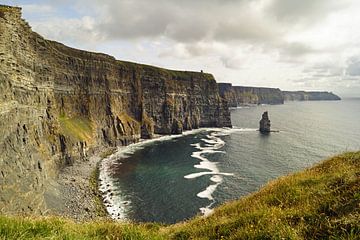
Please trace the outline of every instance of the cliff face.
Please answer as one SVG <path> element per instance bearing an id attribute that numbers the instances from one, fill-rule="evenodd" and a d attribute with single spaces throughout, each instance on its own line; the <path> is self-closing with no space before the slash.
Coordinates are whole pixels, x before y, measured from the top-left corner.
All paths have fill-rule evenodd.
<path id="1" fill-rule="evenodd" d="M 314 92 L 296 91 L 283 91 L 283 93 L 285 101 L 312 101 L 331 100 L 340 100 L 342 99 L 338 96 L 330 92 Z"/>
<path id="2" fill-rule="evenodd" d="M 230 107 L 235 107 L 243 105 L 252 104 L 284 104 L 284 99 L 281 90 L 277 88 L 268 88 L 250 87 L 236 86 L 232 86 L 232 84 L 226 83 L 218 83 L 219 87 L 220 95 L 228 101 Z"/>
<path id="3" fill-rule="evenodd" d="M 41 213 L 52 206 L 57 194 L 52 186 L 60 168 L 75 161 L 85 161 L 91 153 L 101 146 L 118 146 L 136 142 L 141 138 L 150 138 L 155 134 L 170 134 L 201 127 L 231 127 L 230 114 L 225 100 L 220 97 L 217 84 L 212 75 L 203 73 L 174 71 L 132 63 L 119 61 L 108 55 L 77 50 L 43 38 L 32 31 L 28 24 L 21 17 L 21 8 L 0 6 L 0 164 L 0 213 L 9 213 L 28 212 Z"/>
<path id="4" fill-rule="evenodd" d="M 311 92 L 301 91 L 282 91 L 277 88 L 265 88 L 253 87 L 233 86 L 229 83 L 218 83 L 220 95 L 227 100 L 230 107 L 235 107 L 243 105 L 254 104 L 282 104 L 286 101 L 311 101 L 334 100 L 341 100 L 341 98 L 331 92 L 324 92 L 315 91 Z"/>

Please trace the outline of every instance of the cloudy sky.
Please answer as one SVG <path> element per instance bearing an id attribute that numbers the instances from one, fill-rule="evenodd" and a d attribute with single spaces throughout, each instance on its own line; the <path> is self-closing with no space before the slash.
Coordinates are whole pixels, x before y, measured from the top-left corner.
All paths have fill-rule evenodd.
<path id="1" fill-rule="evenodd" d="M 4 0 L 4 4 L 22 6 L 23 16 L 37 32 L 50 39 L 59 41 L 76 48 L 107 53 L 114 56 L 118 59 L 139 62 L 174 69 L 212 72 L 218 82 L 230 82 L 236 85 L 278 87 L 284 90 L 323 90 L 332 91 L 344 97 L 351 96 L 360 96 L 360 1 L 355 0 L 191 0 L 27 0 Z"/>

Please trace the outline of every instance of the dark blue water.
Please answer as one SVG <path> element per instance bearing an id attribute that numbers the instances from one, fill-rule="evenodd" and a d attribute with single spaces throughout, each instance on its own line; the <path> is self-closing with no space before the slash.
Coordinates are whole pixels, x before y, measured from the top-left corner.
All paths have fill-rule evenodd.
<path id="1" fill-rule="evenodd" d="M 346 99 L 341 101 L 305 102 L 287 102 L 283 105 L 264 106 L 236 109 L 231 111 L 234 129 L 209 129 L 184 136 L 173 138 L 169 137 L 144 144 L 135 145 L 122 151 L 116 156 L 103 162 L 101 177 L 103 181 L 102 189 L 109 200 L 109 211 L 115 217 L 137 221 L 157 221 L 167 223 L 172 223 L 192 217 L 197 214 L 209 214 L 212 208 L 224 202 L 235 199 L 255 191 L 272 179 L 310 166 L 329 156 L 343 152 L 360 149 L 360 99 Z M 281 132 L 263 136 L 256 130 L 263 111 L 268 111 L 273 128 Z"/>

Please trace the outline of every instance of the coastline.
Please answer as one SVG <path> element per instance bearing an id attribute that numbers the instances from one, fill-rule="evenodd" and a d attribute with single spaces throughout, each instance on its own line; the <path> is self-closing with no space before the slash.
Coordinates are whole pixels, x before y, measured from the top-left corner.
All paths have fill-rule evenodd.
<path id="1" fill-rule="evenodd" d="M 139 142 L 130 144 L 126 146 L 110 147 L 105 147 L 102 149 L 97 148 L 86 161 L 77 161 L 61 170 L 54 184 L 57 190 L 58 200 L 61 204 L 53 204 L 48 213 L 51 215 L 57 215 L 75 220 L 75 221 L 84 222 L 97 219 L 116 219 L 108 212 L 107 208 L 109 205 L 107 198 L 104 199 L 105 192 L 100 190 L 106 182 L 102 181 L 100 176 L 102 161 L 113 157 L 118 157 L 121 152 L 131 149 L 135 146 L 141 145 L 168 138 L 181 137 L 182 135 L 189 134 L 188 132 L 201 131 L 205 129 L 194 129 L 196 130 L 186 131 L 182 134 L 176 135 L 157 135 L 152 139 L 141 139 Z"/>
<path id="2" fill-rule="evenodd" d="M 108 213 L 101 209 L 102 200 L 98 187 L 98 181 L 99 165 L 103 159 L 114 152 L 114 148 L 104 148 L 104 149 L 93 154 L 89 157 L 87 161 L 75 161 L 73 165 L 65 167 L 60 173 L 56 181 L 58 185 L 59 197 L 63 205 L 58 208 L 53 210 L 55 214 L 75 220 L 80 222 L 98 219 L 109 219 Z"/>
<path id="3" fill-rule="evenodd" d="M 59 193 L 59 200 L 63 203 L 51 209 L 52 214 L 72 219 L 76 221 L 83 222 L 98 219 L 126 220 L 124 211 L 128 203 L 125 201 L 120 201 L 120 205 L 115 203 L 113 198 L 114 194 L 111 183 L 111 179 L 107 177 L 107 170 L 103 168 L 113 161 L 125 156 L 130 153 L 148 144 L 159 141 L 164 141 L 208 130 L 220 130 L 220 128 L 200 128 L 182 132 L 182 134 L 172 135 L 157 135 L 151 139 L 141 139 L 139 142 L 130 144 L 126 146 L 120 146 L 116 148 L 105 147 L 101 150 L 97 149 L 86 161 L 75 161 L 73 165 L 68 166 L 61 170 L 56 181 L 57 189 Z"/>
<path id="4" fill-rule="evenodd" d="M 111 175 L 113 165 L 119 165 L 123 164 L 118 159 L 126 158 L 134 152 L 150 144 L 161 141 L 167 141 L 173 139 L 178 138 L 189 135 L 196 134 L 203 131 L 222 131 L 228 128 L 217 128 L 201 128 L 190 130 L 185 131 L 181 134 L 171 135 L 157 135 L 151 139 L 143 139 L 136 143 L 131 144 L 127 146 L 119 148 L 113 154 L 109 155 L 100 162 L 99 167 L 99 180 L 98 178 L 99 187 L 98 189 L 102 196 L 103 202 L 104 207 L 107 209 L 108 215 L 112 220 L 128 221 L 127 212 L 130 202 L 119 194 L 121 191 L 118 187 L 113 184 L 113 181 Z"/>

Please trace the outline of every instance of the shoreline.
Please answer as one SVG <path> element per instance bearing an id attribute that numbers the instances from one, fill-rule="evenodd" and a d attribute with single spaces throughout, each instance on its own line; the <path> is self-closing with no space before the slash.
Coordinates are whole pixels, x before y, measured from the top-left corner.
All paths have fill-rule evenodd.
<path id="1" fill-rule="evenodd" d="M 111 173 L 111 167 L 115 165 L 119 165 L 123 164 L 118 160 L 127 157 L 127 155 L 150 144 L 161 141 L 166 141 L 177 138 L 183 137 L 189 135 L 196 134 L 203 131 L 221 131 L 228 128 L 217 128 L 201 128 L 190 130 L 185 131 L 181 134 L 167 135 L 157 135 L 151 139 L 143 139 L 139 142 L 128 145 L 122 148 L 118 148 L 113 154 L 109 155 L 103 159 L 99 165 L 99 189 L 98 189 L 102 196 L 104 206 L 107 210 L 108 215 L 111 219 L 119 221 L 127 221 L 131 220 L 127 218 L 127 210 L 130 203 L 129 201 L 125 199 L 119 194 L 120 190 L 114 184 L 113 186 L 113 181 L 109 173 Z"/>
<path id="2" fill-rule="evenodd" d="M 59 200 L 62 204 L 56 206 L 51 209 L 52 214 L 54 214 L 72 219 L 76 221 L 82 222 L 99 219 L 118 220 L 127 220 L 122 213 L 121 218 L 118 211 L 114 212 L 114 208 L 120 209 L 118 205 L 114 203 L 112 198 L 113 194 L 111 184 L 108 178 L 104 179 L 104 175 L 108 175 L 103 167 L 113 160 L 118 158 L 128 151 L 132 152 L 138 148 L 158 141 L 164 141 L 189 135 L 208 130 L 219 130 L 219 128 L 201 128 L 185 131 L 181 134 L 171 135 L 157 135 L 151 139 L 142 139 L 138 142 L 125 146 L 97 148 L 86 161 L 75 161 L 73 165 L 67 166 L 60 172 L 57 179 L 55 180 L 59 194 Z M 124 201 L 125 205 L 126 208 L 127 202 Z"/>
<path id="3" fill-rule="evenodd" d="M 63 205 L 53 211 L 58 215 L 82 222 L 97 219 L 110 219 L 108 213 L 101 210 L 100 202 L 103 205 L 102 197 L 98 187 L 98 181 L 99 165 L 103 159 L 110 155 L 114 152 L 112 148 L 105 147 L 102 151 L 95 152 L 89 157 L 87 161 L 75 161 L 73 165 L 67 166 L 60 172 L 56 181 L 58 188 L 60 201 L 61 201 Z"/>

